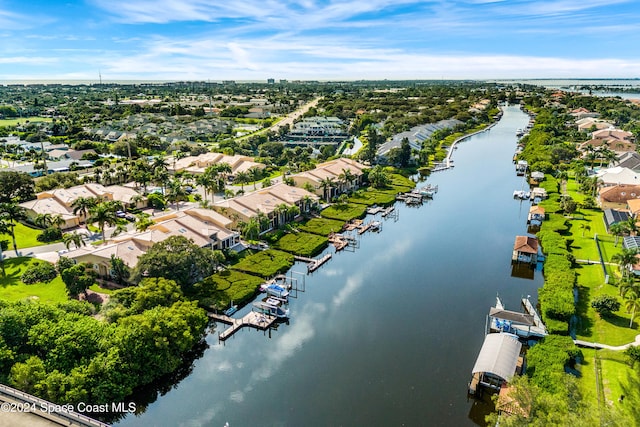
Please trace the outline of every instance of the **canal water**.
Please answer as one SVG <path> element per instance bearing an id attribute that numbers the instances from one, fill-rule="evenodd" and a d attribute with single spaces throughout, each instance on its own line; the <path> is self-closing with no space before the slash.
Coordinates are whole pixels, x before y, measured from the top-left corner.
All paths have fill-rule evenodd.
<path id="1" fill-rule="evenodd" d="M 230 426 L 472 426 L 481 422 L 486 407 L 468 399 L 466 391 L 472 368 L 483 341 L 486 316 L 498 293 L 508 309 L 520 310 L 520 298 L 531 294 L 534 304 L 543 279 L 539 270 L 530 278 L 512 277 L 511 256 L 515 236 L 525 233 L 529 204 L 512 199 L 513 191 L 522 187 L 522 178 L 516 176 L 512 159 L 516 144 L 516 130 L 525 127 L 529 117 L 515 106 L 509 106 L 496 126 L 461 143 L 454 155 L 455 168 L 433 174 L 427 181 L 440 187 L 435 199 L 417 208 L 398 204 L 399 220 L 384 219 L 382 232 L 362 235 L 356 252 L 343 251 L 306 279 L 305 288 L 291 304 L 291 320 L 269 333 L 244 328 L 224 343 L 218 343 L 217 332 L 207 335 L 209 348 L 194 362 L 192 373 L 148 406 L 143 414 L 129 416 L 115 425 L 122 426 L 223 426 L 228 422 Z M 292 270 L 307 271 L 299 263 Z"/>

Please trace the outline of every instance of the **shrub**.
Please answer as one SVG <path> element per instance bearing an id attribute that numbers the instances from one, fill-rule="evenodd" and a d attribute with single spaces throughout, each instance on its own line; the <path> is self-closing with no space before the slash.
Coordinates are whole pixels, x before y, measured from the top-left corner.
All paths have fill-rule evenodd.
<path id="1" fill-rule="evenodd" d="M 591 303 L 591 307 L 595 309 L 601 317 L 608 317 L 614 312 L 620 309 L 621 303 L 618 299 L 610 295 L 600 295 L 594 298 Z"/>
<path id="2" fill-rule="evenodd" d="M 266 278 L 267 278 L 286 271 L 293 265 L 294 261 L 293 255 L 281 251 L 273 250 L 266 250 L 246 257 L 240 261 L 240 262 L 231 268 L 260 276 Z"/>
<path id="3" fill-rule="evenodd" d="M 273 248 L 303 256 L 312 256 L 317 254 L 323 250 L 327 245 L 328 239 L 325 237 L 302 232 L 295 234 L 289 234 L 285 235 L 277 241 L 273 243 Z"/>
<path id="4" fill-rule="evenodd" d="M 41 242 L 46 242 L 44 243 L 60 240 L 62 237 L 62 232 L 60 228 L 54 227 L 48 227 L 39 234 L 36 239 Z"/>
<path id="5" fill-rule="evenodd" d="M 34 260 L 27 268 L 21 277 L 21 281 L 26 284 L 31 284 L 41 282 L 49 282 L 57 276 L 57 272 L 53 264 L 44 261 Z"/>

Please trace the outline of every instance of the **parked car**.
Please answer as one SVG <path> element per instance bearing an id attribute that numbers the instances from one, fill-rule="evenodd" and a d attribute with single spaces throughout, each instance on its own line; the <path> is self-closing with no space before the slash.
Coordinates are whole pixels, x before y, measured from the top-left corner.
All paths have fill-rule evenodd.
<path id="1" fill-rule="evenodd" d="M 119 210 L 116 212 L 116 216 L 119 218 L 124 218 L 126 217 L 126 213 L 123 211 Z"/>
<path id="2" fill-rule="evenodd" d="M 124 218 L 128 221 L 131 222 L 135 222 L 136 219 L 134 215 L 127 213 Z"/>

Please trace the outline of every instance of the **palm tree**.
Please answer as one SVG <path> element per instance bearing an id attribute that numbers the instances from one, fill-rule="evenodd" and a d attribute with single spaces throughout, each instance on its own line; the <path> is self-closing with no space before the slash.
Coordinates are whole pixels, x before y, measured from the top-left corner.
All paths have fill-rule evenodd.
<path id="1" fill-rule="evenodd" d="M 630 275 L 631 276 L 624 277 L 621 281 L 619 285 L 619 295 L 624 297 L 627 292 L 640 292 L 640 284 L 636 282 L 634 276 Z"/>
<path id="2" fill-rule="evenodd" d="M 176 206 L 176 210 L 180 211 L 179 210 L 179 203 L 182 201 L 188 200 L 186 191 L 180 182 L 176 180 L 170 182 L 168 195 L 167 196 L 167 201 L 174 202 Z"/>
<path id="3" fill-rule="evenodd" d="M 256 182 L 262 178 L 262 171 L 259 167 L 256 166 L 249 168 L 247 172 L 250 178 L 253 182 L 254 190 L 256 190 Z"/>
<path id="4" fill-rule="evenodd" d="M 26 215 L 23 208 L 15 202 L 7 202 L 3 203 L 0 203 L 0 218 L 3 218 L 8 221 L 8 231 L 12 238 L 13 247 L 17 257 L 19 255 L 17 249 L 17 244 L 15 236 L 15 226 L 18 221 L 26 219 Z"/>
<path id="5" fill-rule="evenodd" d="M 636 249 L 623 249 L 622 252 L 617 253 L 612 256 L 611 260 L 617 263 L 623 273 L 623 276 L 626 277 L 630 274 L 630 267 L 637 263 L 637 255 L 638 253 Z"/>
<path id="6" fill-rule="evenodd" d="M 73 209 L 73 214 L 76 215 L 80 214 L 82 217 L 84 222 L 86 223 L 87 216 L 90 209 L 95 206 L 98 202 L 97 198 L 91 197 L 79 197 L 74 201 L 73 201 L 71 205 Z"/>
<path id="7" fill-rule="evenodd" d="M 61 215 L 57 214 L 58 215 L 53 215 L 49 213 L 45 213 L 43 214 L 38 214 L 34 219 L 34 223 L 42 228 L 47 229 L 45 228 L 53 227 L 60 228 L 65 222 Z"/>
<path id="8" fill-rule="evenodd" d="M 137 219 L 135 223 L 136 230 L 140 232 L 146 231 L 149 227 L 155 224 L 155 223 L 151 218 L 149 214 L 145 213 L 141 213 L 137 215 Z"/>
<path id="9" fill-rule="evenodd" d="M 89 210 L 90 215 L 88 219 L 87 218 L 87 223 L 97 223 L 99 229 L 102 236 L 103 243 L 106 243 L 106 240 L 104 230 L 106 225 L 113 226 L 118 223 L 118 219 L 116 215 L 117 208 L 112 203 L 108 202 L 100 202 Z"/>
<path id="10" fill-rule="evenodd" d="M 338 176 L 346 183 L 351 187 L 352 183 L 355 181 L 356 177 L 351 171 L 352 170 L 348 169 L 342 168 L 342 173 Z"/>
<path id="11" fill-rule="evenodd" d="M 619 237 L 623 235 L 625 231 L 625 228 L 623 224 L 619 223 L 613 223 L 609 228 L 609 233 L 615 236 L 615 241 L 614 245 L 616 248 L 619 240 Z"/>
<path id="12" fill-rule="evenodd" d="M 246 239 L 250 240 L 254 240 L 258 238 L 260 231 L 260 224 L 257 218 L 253 217 L 254 218 L 250 218 L 248 222 L 239 224 L 239 229 L 240 227 L 242 233 Z"/>
<path id="13" fill-rule="evenodd" d="M 638 231 L 637 220 L 635 215 L 632 215 L 626 220 L 620 223 L 625 227 L 625 228 L 627 232 L 631 235 L 636 235 Z"/>
<path id="14" fill-rule="evenodd" d="M 330 177 L 326 177 L 328 178 L 323 178 L 320 183 L 320 187 L 324 188 L 323 189 L 327 203 L 330 201 L 331 191 L 332 188 L 335 183 L 334 179 Z"/>
<path id="15" fill-rule="evenodd" d="M 584 237 L 585 231 L 590 231 L 591 229 L 590 225 L 586 223 L 582 223 L 580 226 L 580 227 L 582 230 L 582 237 Z"/>
<path id="16" fill-rule="evenodd" d="M 244 191 L 244 184 L 249 182 L 250 178 L 249 174 L 246 172 L 241 171 L 235 174 L 235 182 L 240 183 L 241 187 L 241 190 Z"/>
<path id="17" fill-rule="evenodd" d="M 270 220 L 268 216 L 264 213 L 259 210 L 258 210 L 255 218 L 256 218 L 260 227 L 260 231 L 263 231 L 267 229 L 270 225 Z"/>
<path id="18" fill-rule="evenodd" d="M 309 212 L 310 208 L 311 204 L 312 206 L 313 201 L 312 197 L 308 195 L 306 195 L 301 198 L 301 199 L 304 212 Z"/>
<path id="19" fill-rule="evenodd" d="M 87 245 L 83 238 L 81 234 L 75 233 L 65 233 L 62 237 L 63 242 L 68 251 L 72 242 L 75 246 L 77 248 Z"/>
<path id="20" fill-rule="evenodd" d="M 640 308 L 640 293 L 637 289 L 632 291 L 628 291 L 624 296 L 624 304 L 627 312 L 631 312 L 631 317 L 629 327 L 631 328 L 633 325 L 633 321 L 636 313 Z"/>
<path id="21" fill-rule="evenodd" d="M 215 201 L 215 193 L 218 189 L 219 185 L 218 183 L 219 177 L 219 170 L 217 165 L 209 165 L 205 170 L 203 174 L 199 177 L 201 183 L 205 189 L 205 199 L 206 197 L 206 191 L 209 190 L 212 196 L 212 203 L 216 202 Z"/>
<path id="22" fill-rule="evenodd" d="M 276 216 L 276 222 L 278 227 L 281 227 L 286 221 L 286 214 L 288 210 L 288 205 L 284 203 L 278 204 L 280 205 L 275 206 L 274 211 L 273 211 Z"/>

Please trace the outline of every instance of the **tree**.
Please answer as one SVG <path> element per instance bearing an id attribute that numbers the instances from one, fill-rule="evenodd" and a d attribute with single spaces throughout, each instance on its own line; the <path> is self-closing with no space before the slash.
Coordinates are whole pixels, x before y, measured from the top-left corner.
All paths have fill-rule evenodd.
<path id="1" fill-rule="evenodd" d="M 89 264 L 85 263 L 80 263 L 62 271 L 61 274 L 62 279 L 67 289 L 68 294 L 72 297 L 76 297 L 80 294 L 86 292 L 86 290 L 95 283 L 96 274 Z"/>
<path id="2" fill-rule="evenodd" d="M 241 171 L 235 174 L 235 182 L 240 184 L 241 186 L 241 190 L 244 191 L 244 184 L 248 183 L 250 179 L 249 173 Z"/>
<path id="3" fill-rule="evenodd" d="M 93 197 L 79 197 L 73 201 L 71 205 L 73 209 L 73 214 L 77 216 L 79 213 L 85 223 L 86 223 L 87 216 L 89 211 L 98 203 L 98 199 Z"/>
<path id="4" fill-rule="evenodd" d="M 635 315 L 640 308 L 640 292 L 637 288 L 627 291 L 624 295 L 624 302 L 625 308 L 627 312 L 631 312 L 631 315 L 629 327 L 632 328 L 633 326 L 633 322 Z"/>
<path id="5" fill-rule="evenodd" d="M 175 203 L 176 208 L 179 212 L 179 203 L 182 201 L 188 200 L 188 195 L 186 191 L 179 180 L 174 180 L 170 182 L 168 191 L 167 200 L 171 202 Z"/>
<path id="6" fill-rule="evenodd" d="M 633 216 L 628 217 L 625 221 L 621 222 L 622 226 L 625 228 L 626 232 L 633 236 L 633 235 L 637 235 L 638 231 L 637 220 L 634 214 Z"/>
<path id="7" fill-rule="evenodd" d="M 166 206 L 166 203 L 165 198 L 162 194 L 156 193 L 152 193 L 148 195 L 147 199 L 149 204 L 155 209 L 160 210 L 164 210 Z"/>
<path id="8" fill-rule="evenodd" d="M 615 241 L 614 245 L 616 248 L 619 240 L 619 237 L 623 235 L 625 232 L 625 228 L 623 224 L 617 222 L 612 224 L 609 228 L 609 233 L 615 236 Z"/>
<path id="9" fill-rule="evenodd" d="M 630 267 L 637 263 L 637 257 L 638 253 L 636 249 L 628 249 L 624 248 L 621 252 L 614 254 L 611 258 L 612 261 L 617 263 L 622 273 L 624 277 L 630 275 Z"/>
<path id="10" fill-rule="evenodd" d="M 65 233 L 62 237 L 63 242 L 68 251 L 72 243 L 74 244 L 76 248 L 79 248 L 86 245 L 86 242 L 84 240 L 82 235 L 78 233 Z"/>
<path id="11" fill-rule="evenodd" d="M 582 223 L 581 222 L 580 227 L 582 230 L 582 237 L 584 237 L 585 231 L 590 231 L 591 229 L 590 225 L 586 223 Z"/>
<path id="12" fill-rule="evenodd" d="M 254 190 L 256 190 L 256 184 L 262 177 L 262 171 L 259 167 L 255 166 L 252 167 L 247 170 L 248 173 L 250 178 L 253 182 Z"/>
<path id="13" fill-rule="evenodd" d="M 34 187 L 35 189 L 34 179 L 28 174 L 23 172 L 9 171 L 4 171 L 0 171 L 0 195 L 0 203 L 8 203 L 15 202 L 19 203 L 34 199 Z"/>
<path id="14" fill-rule="evenodd" d="M 576 211 L 577 207 L 577 203 L 568 195 L 563 195 L 560 200 L 560 207 L 564 212 L 566 215 L 570 215 L 574 213 Z"/>
<path id="15" fill-rule="evenodd" d="M 172 236 L 165 240 L 154 244 L 147 252 L 139 258 L 134 275 L 137 280 L 146 277 L 163 277 L 170 280 L 174 280 L 184 290 L 188 289 L 196 282 L 214 273 L 218 265 L 218 256 L 211 250 L 207 248 L 202 248 L 182 236 Z"/>
<path id="16" fill-rule="evenodd" d="M 326 201 L 329 202 L 331 198 L 332 189 L 335 184 L 335 180 L 331 177 L 327 177 L 320 180 L 320 187 L 323 188 L 323 192 L 325 196 Z"/>
<path id="17" fill-rule="evenodd" d="M 24 209 L 15 202 L 2 202 L 0 205 L 0 220 L 5 219 L 8 226 L 8 231 L 12 238 L 13 247 L 17 257 L 18 256 L 17 245 L 15 234 L 15 226 L 18 221 L 26 219 L 26 214 L 24 213 Z"/>
<path id="18" fill-rule="evenodd" d="M 387 171 L 380 165 L 377 165 L 370 169 L 368 175 L 368 179 L 371 184 L 374 188 L 382 188 L 386 186 L 390 181 Z"/>
<path id="19" fill-rule="evenodd" d="M 603 294 L 596 297 L 592 300 L 591 305 L 601 317 L 608 317 L 614 312 L 620 309 L 621 304 L 616 298 L 610 295 Z"/>
<path id="20" fill-rule="evenodd" d="M 146 231 L 149 227 L 155 224 L 156 223 L 152 220 L 150 215 L 146 213 L 143 212 L 137 215 L 136 214 L 136 219 L 135 226 L 137 231 L 142 232 Z"/>
<path id="21" fill-rule="evenodd" d="M 100 202 L 89 210 L 90 215 L 86 222 L 91 223 L 97 223 L 102 237 L 103 243 L 106 243 L 105 232 L 105 225 L 113 226 L 118 223 L 118 219 L 116 215 L 117 205 L 110 202 Z"/>
<path id="22" fill-rule="evenodd" d="M 110 274 L 116 283 L 121 284 L 126 284 L 131 274 L 131 270 L 130 269 L 121 258 L 116 257 L 114 254 L 111 254 L 110 261 L 110 265 L 111 269 Z"/>

